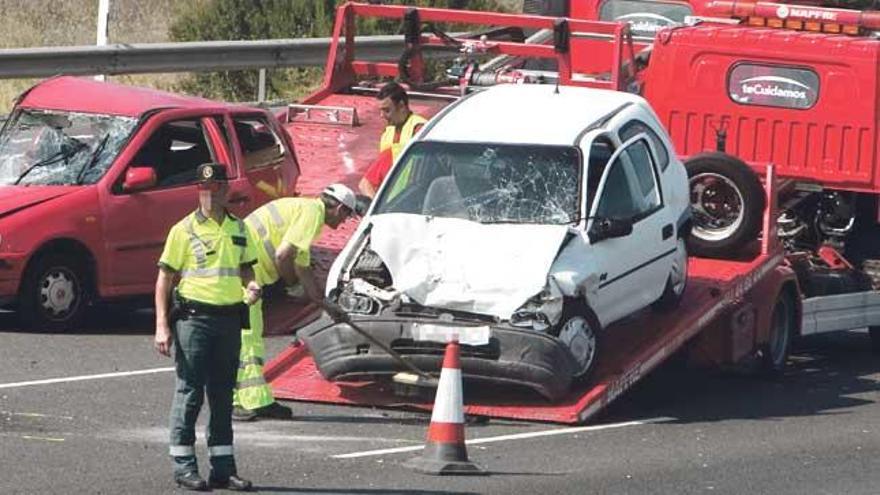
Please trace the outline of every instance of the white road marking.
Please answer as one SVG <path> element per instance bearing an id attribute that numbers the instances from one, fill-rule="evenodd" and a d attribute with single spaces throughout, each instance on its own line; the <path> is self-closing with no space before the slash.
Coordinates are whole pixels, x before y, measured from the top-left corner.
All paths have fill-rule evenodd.
<path id="1" fill-rule="evenodd" d="M 472 445 L 505 441 L 525 439 L 548 436 L 572 434 L 583 432 L 588 432 L 632 426 L 635 426 L 668 421 L 672 418 L 664 417 L 644 420 L 589 426 L 564 428 L 498 436 L 466 440 L 466 445 Z M 417 451 L 423 449 L 423 445 L 402 447 L 367 451 L 336 455 L 331 457 L 338 459 L 347 459 L 382 455 Z"/>
<path id="2" fill-rule="evenodd" d="M 89 375 L 28 381 L 0 384 L 0 389 L 16 388 L 41 385 L 92 380 L 130 376 L 152 374 L 173 371 L 175 367 L 163 367 L 150 369 Z"/>

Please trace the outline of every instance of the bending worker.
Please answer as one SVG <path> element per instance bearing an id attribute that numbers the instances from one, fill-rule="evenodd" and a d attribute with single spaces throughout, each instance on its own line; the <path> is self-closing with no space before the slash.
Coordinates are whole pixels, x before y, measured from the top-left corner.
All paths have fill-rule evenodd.
<path id="1" fill-rule="evenodd" d="M 410 110 L 408 96 L 403 87 L 394 81 L 383 86 L 376 97 L 380 102 L 380 111 L 387 125 L 380 139 L 379 149 L 380 153 L 376 160 L 370 165 L 358 186 L 362 194 L 372 198 L 396 161 L 404 147 L 426 122 L 425 118 L 414 113 Z M 406 177 L 400 179 L 405 181 Z"/>
<path id="2" fill-rule="evenodd" d="M 175 482 L 185 489 L 202 491 L 209 487 L 248 491 L 252 482 L 238 477 L 233 453 L 232 398 L 238 364 L 242 326 L 247 327 L 247 309 L 242 302 L 242 286 L 246 286 L 244 302 L 252 305 L 260 298 L 261 290 L 254 280 L 252 265 L 256 263 L 256 252 L 244 222 L 234 217 L 226 210 L 228 186 L 225 166 L 217 164 L 202 164 L 198 169 L 199 208 L 171 228 L 160 259 L 155 298 L 156 310 L 156 330 L 154 344 L 158 352 L 170 357 L 171 347 L 175 347 L 176 385 L 170 416 L 170 452 L 173 462 Z M 195 425 L 206 393 L 210 409 L 210 419 L 207 429 L 207 441 L 211 469 L 208 483 L 200 477 L 194 449 Z M 174 294 L 174 308 L 169 312 L 175 276 L 181 277 Z"/>
<path id="3" fill-rule="evenodd" d="M 245 220 L 257 245 L 257 263 L 254 268 L 257 282 L 262 286 L 273 284 L 281 278 L 288 287 L 301 283 L 307 297 L 331 313 L 338 310 L 324 302 L 322 289 L 316 281 L 310 267 L 310 245 L 319 236 L 324 225 L 335 229 L 356 211 L 356 195 L 347 187 L 341 184 L 333 184 L 324 189 L 319 198 L 281 198 L 270 202 L 254 211 Z M 292 416 L 290 408 L 277 403 L 263 375 L 264 356 L 262 300 L 250 307 L 250 329 L 243 329 L 237 388 L 235 392 L 233 417 L 237 420 L 248 421 L 261 417 L 288 419 Z"/>

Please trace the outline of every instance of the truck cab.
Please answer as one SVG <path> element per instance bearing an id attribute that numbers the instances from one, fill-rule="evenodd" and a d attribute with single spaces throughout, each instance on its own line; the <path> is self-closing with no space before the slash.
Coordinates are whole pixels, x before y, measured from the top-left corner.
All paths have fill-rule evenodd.
<path id="1" fill-rule="evenodd" d="M 195 169 L 204 162 L 221 163 L 229 169 L 231 210 L 241 217 L 272 198 L 292 194 L 299 171 L 292 144 L 274 116 L 265 110 L 72 77 L 60 77 L 41 82 L 21 96 L 0 135 L 0 302 L 17 309 L 25 326 L 49 330 L 63 330 L 74 327 L 92 301 L 152 295 L 158 259 L 169 228 L 197 206 Z"/>

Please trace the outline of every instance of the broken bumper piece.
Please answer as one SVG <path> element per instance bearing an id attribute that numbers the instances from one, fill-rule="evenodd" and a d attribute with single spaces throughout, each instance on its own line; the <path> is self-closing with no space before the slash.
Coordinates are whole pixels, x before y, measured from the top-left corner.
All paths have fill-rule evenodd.
<path id="1" fill-rule="evenodd" d="M 485 345 L 461 345 L 461 363 L 464 380 L 491 384 L 523 386 L 532 389 L 549 400 L 557 400 L 568 392 L 576 368 L 569 351 L 558 339 L 544 333 L 505 326 L 491 326 L 489 343 Z M 325 316 L 297 333 L 298 337 L 306 343 L 321 374 L 329 380 L 352 381 L 389 377 L 407 369 L 374 344 L 344 323 L 335 323 Z M 423 371 L 436 373 L 441 369 L 445 344 L 438 342 L 413 340 L 413 332 L 417 325 L 435 322 L 393 318 L 356 319 L 355 323 L 379 341 L 389 346 Z"/>

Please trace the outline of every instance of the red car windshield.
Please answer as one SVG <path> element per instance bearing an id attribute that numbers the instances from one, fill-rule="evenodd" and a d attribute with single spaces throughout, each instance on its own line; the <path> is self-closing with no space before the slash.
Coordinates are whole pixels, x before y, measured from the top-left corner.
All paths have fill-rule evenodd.
<path id="1" fill-rule="evenodd" d="M 98 181 L 107 170 L 137 124 L 137 119 L 129 117 L 24 109 L 13 113 L 0 136 L 0 185 L 65 185 L 92 184 Z"/>

